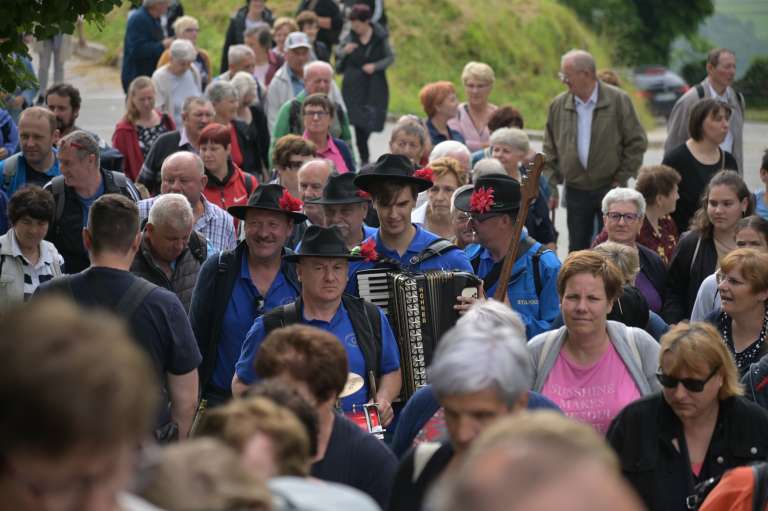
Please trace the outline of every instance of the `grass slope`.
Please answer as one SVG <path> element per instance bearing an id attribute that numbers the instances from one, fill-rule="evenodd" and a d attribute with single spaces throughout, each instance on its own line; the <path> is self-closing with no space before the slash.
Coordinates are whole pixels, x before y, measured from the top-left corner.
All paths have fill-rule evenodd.
<path id="1" fill-rule="evenodd" d="M 417 94 L 424 83 L 444 79 L 455 82 L 461 96 L 460 77 L 463 66 L 468 60 L 479 60 L 490 64 L 496 72 L 496 83 L 490 100 L 497 104 L 512 104 L 521 110 L 529 128 L 542 128 L 546 118 L 546 108 L 553 97 L 565 89 L 557 78 L 561 54 L 574 47 L 586 48 L 594 54 L 600 67 L 609 66 L 608 52 L 603 49 L 598 39 L 579 22 L 571 11 L 552 0 L 387 0 L 386 5 L 396 62 L 388 72 L 391 93 L 389 110 L 399 113 L 422 113 Z M 201 28 L 198 44 L 209 51 L 217 69 L 229 16 L 243 4 L 242 0 L 184 0 L 185 12 L 198 18 Z M 102 30 L 97 27 L 87 27 L 89 38 L 106 45 L 114 58 L 121 46 L 127 10 L 125 5 L 110 13 Z M 276 15 L 293 15 L 297 1 L 269 0 L 269 6 Z M 640 114 L 646 126 L 652 126 L 652 121 L 643 107 Z"/>

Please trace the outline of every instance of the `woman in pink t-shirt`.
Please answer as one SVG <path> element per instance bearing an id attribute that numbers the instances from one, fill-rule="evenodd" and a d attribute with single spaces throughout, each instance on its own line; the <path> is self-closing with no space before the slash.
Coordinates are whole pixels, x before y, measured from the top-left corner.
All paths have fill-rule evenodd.
<path id="1" fill-rule="evenodd" d="M 612 419 L 629 403 L 658 389 L 655 373 L 658 366 L 658 344 L 647 332 L 606 319 L 615 301 L 621 294 L 622 276 L 615 264 L 593 251 L 585 250 L 571 253 L 564 263 L 558 275 L 558 291 L 565 325 L 559 329 L 541 334 L 532 339 L 528 346 L 533 358 L 535 376 L 533 390 L 554 401 L 568 416 L 591 425 L 604 434 Z"/>

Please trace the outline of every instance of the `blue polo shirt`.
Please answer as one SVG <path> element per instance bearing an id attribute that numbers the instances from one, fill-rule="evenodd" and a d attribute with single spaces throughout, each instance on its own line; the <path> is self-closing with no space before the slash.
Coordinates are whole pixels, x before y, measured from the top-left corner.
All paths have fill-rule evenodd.
<path id="1" fill-rule="evenodd" d="M 413 224 L 417 231 L 408 248 L 402 256 L 395 251 L 387 248 L 383 245 L 378 229 L 372 239 L 376 240 L 376 250 L 379 256 L 399 261 L 404 269 L 417 273 L 432 270 L 466 271 L 470 273 L 475 273 L 465 252 L 459 249 L 450 250 L 440 255 L 428 259 L 420 264 L 412 266 L 410 260 L 421 252 L 435 240 L 440 237 L 423 228 L 420 224 Z M 349 264 L 347 293 L 358 296 L 357 280 L 354 275 L 358 271 L 373 268 L 376 263 L 360 261 Z"/>
<path id="2" fill-rule="evenodd" d="M 557 277 L 561 264 L 555 253 L 549 250 L 542 253 L 539 259 L 539 272 L 542 287 L 540 295 L 536 293 L 533 265 L 533 257 L 541 245 L 537 242 L 531 246 L 527 252 L 515 261 L 510 276 L 507 295 L 513 310 L 519 313 L 524 322 L 528 339 L 551 329 L 551 323 L 558 315 L 560 311 L 556 285 Z M 490 252 L 486 248 L 482 248 L 479 253 L 480 258 L 477 274 L 482 280 L 490 273 L 494 265 L 494 261 Z M 486 296 L 492 297 L 496 290 L 497 282 L 485 290 Z M 521 233 L 521 240 L 526 237 L 525 233 Z"/>
<path id="3" fill-rule="evenodd" d="M 262 297 L 257 288 L 252 282 L 248 265 L 248 253 L 246 249 L 241 259 L 239 274 L 235 281 L 231 296 L 223 318 L 217 353 L 217 359 L 212 379 L 212 384 L 222 389 L 229 389 L 234 375 L 235 364 L 238 360 L 244 340 L 255 319 L 275 307 L 295 301 L 299 291 L 289 282 L 284 273 L 285 261 L 271 284 L 266 297 Z"/>
<path id="4" fill-rule="evenodd" d="M 365 374 L 365 362 L 356 338 L 349 315 L 344 305 L 341 304 L 330 322 L 319 320 L 308 320 L 302 315 L 302 324 L 313 326 L 328 332 L 337 337 L 344 347 L 348 355 L 349 371 L 362 376 L 365 384 L 361 390 L 341 400 L 343 411 L 352 411 L 352 404 L 359 405 L 368 402 L 368 379 Z M 243 344 L 241 353 L 236 365 L 236 373 L 239 379 L 245 383 L 250 384 L 258 379 L 253 366 L 256 354 L 265 337 L 263 318 L 259 317 L 254 322 Z M 382 347 L 380 373 L 385 375 L 400 368 L 399 350 L 393 333 L 386 317 L 380 310 Z"/>

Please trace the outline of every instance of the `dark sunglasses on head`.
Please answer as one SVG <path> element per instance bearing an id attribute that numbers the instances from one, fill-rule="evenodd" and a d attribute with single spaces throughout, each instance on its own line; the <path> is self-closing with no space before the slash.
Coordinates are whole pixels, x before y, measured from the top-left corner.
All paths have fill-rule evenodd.
<path id="1" fill-rule="evenodd" d="M 657 378 L 661 385 L 667 388 L 674 389 L 680 383 L 689 391 L 698 393 L 703 391 L 705 385 L 719 370 L 721 366 L 717 366 L 709 375 L 707 378 L 703 380 L 691 378 L 678 379 L 664 374 L 660 371 L 656 373 Z"/>

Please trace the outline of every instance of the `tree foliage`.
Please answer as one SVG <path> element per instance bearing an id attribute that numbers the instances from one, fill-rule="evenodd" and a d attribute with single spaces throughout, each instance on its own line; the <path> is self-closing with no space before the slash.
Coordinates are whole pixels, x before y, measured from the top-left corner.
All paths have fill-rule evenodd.
<path id="1" fill-rule="evenodd" d="M 123 0 L 2 0 L 2 15 L 0 15 L 0 90 L 13 91 L 19 86 L 24 85 L 35 79 L 27 73 L 19 56 L 24 55 L 28 56 L 28 50 L 23 40 L 24 34 L 30 34 L 41 40 L 48 39 L 59 33 L 74 33 L 77 17 L 82 14 L 88 22 L 102 23 L 105 15 L 115 7 L 123 3 Z"/>
<path id="2" fill-rule="evenodd" d="M 671 43 L 677 36 L 691 36 L 695 34 L 701 21 L 714 12 L 713 0 L 604 0 L 598 3 L 591 0 L 559 0 L 564 4 L 574 9 L 578 16 L 586 22 L 594 29 L 614 43 L 614 59 L 627 65 L 640 64 L 668 64 Z"/>

